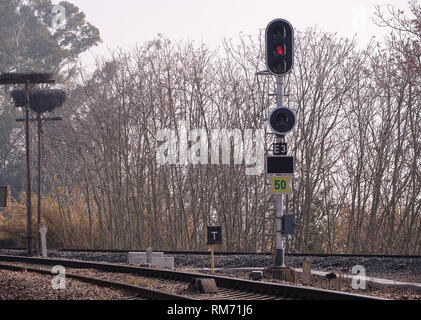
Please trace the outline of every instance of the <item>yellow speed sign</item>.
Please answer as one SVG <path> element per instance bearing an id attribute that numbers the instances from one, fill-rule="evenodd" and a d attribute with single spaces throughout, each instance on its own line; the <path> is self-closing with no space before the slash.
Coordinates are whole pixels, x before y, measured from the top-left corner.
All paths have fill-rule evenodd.
<path id="1" fill-rule="evenodd" d="M 270 193 L 273 194 L 288 194 L 292 193 L 291 185 L 292 181 L 292 177 L 271 177 L 271 188 Z"/>

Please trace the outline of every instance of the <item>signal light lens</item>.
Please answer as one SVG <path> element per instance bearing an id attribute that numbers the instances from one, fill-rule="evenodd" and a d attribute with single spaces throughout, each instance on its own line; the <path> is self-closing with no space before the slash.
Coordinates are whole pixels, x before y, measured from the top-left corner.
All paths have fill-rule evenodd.
<path id="1" fill-rule="evenodd" d="M 274 125 L 281 127 L 283 126 L 287 126 L 288 124 L 288 114 L 286 113 L 280 113 L 275 117 L 274 118 Z"/>
<path id="2" fill-rule="evenodd" d="M 274 71 L 278 74 L 280 74 L 286 71 L 286 62 L 284 61 L 276 61 L 273 66 L 273 71 Z"/>
<path id="3" fill-rule="evenodd" d="M 279 26 L 275 26 L 275 28 L 273 30 L 273 38 L 276 40 L 284 39 L 286 36 L 286 31 L 284 27 Z"/>
<path id="4" fill-rule="evenodd" d="M 291 131 L 295 126 L 296 122 L 296 118 L 295 114 L 292 110 L 287 107 L 277 107 L 270 113 L 269 118 L 269 126 L 276 134 L 283 135 Z"/>
<path id="5" fill-rule="evenodd" d="M 274 50 L 275 52 L 275 54 L 280 55 L 284 55 L 285 53 L 285 49 L 284 45 L 276 45 Z"/>

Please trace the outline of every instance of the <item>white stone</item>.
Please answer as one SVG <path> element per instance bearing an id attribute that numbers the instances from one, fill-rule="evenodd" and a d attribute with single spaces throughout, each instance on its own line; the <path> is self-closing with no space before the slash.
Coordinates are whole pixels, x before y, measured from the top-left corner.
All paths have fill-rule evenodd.
<path id="1" fill-rule="evenodd" d="M 174 268 L 174 257 L 169 257 L 164 256 L 163 252 L 153 252 L 152 254 L 152 258 L 151 265 L 162 267 Z M 128 263 L 134 265 L 148 264 L 147 258 L 147 256 L 146 252 L 129 252 L 128 257 Z"/>

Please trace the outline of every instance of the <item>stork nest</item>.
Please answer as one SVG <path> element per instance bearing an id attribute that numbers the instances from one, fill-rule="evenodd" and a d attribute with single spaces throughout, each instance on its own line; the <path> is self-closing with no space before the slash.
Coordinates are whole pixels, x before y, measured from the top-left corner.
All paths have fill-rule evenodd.
<path id="1" fill-rule="evenodd" d="M 29 108 L 38 113 L 50 112 L 56 108 L 61 106 L 65 102 L 66 98 L 66 94 L 63 90 L 55 89 L 44 89 L 30 92 L 29 99 Z M 25 92 L 22 90 L 14 90 L 10 93 L 15 103 L 16 107 L 25 107 Z"/>

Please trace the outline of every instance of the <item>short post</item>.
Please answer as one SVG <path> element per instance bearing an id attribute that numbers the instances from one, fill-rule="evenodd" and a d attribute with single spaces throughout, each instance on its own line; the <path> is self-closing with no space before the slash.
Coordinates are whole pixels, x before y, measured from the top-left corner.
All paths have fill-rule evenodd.
<path id="1" fill-rule="evenodd" d="M 327 273 L 325 277 L 326 277 L 327 281 L 328 288 L 330 291 L 331 287 L 331 280 L 335 279 L 337 278 L 336 273 L 332 271 L 332 272 Z"/>
<path id="2" fill-rule="evenodd" d="M 47 245 L 46 234 L 48 229 L 46 225 L 42 223 L 40 229 L 41 241 L 42 257 L 46 258 L 47 256 Z"/>
<path id="3" fill-rule="evenodd" d="M 307 258 L 306 257 L 302 264 L 302 283 L 308 285 L 312 284 L 311 265 L 311 263 L 309 259 Z"/>
<path id="4" fill-rule="evenodd" d="M 147 248 L 147 264 L 150 264 L 151 266 L 152 262 L 152 248 L 153 247 L 149 246 Z"/>
<path id="5" fill-rule="evenodd" d="M 339 269 L 338 274 L 337 290 L 342 291 L 343 283 L 343 273 L 341 269 L 340 271 Z"/>

